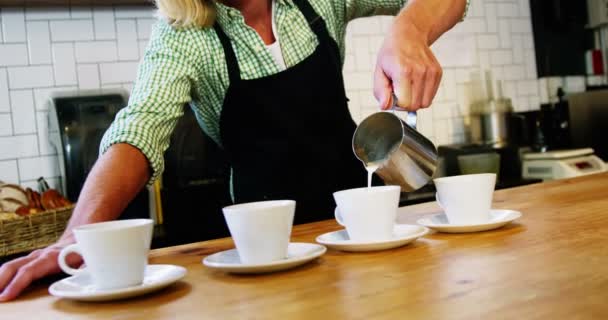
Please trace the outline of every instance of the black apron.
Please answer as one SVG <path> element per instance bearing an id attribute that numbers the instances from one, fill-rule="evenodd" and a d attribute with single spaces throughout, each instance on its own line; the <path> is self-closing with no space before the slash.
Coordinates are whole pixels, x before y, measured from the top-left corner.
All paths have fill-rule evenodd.
<path id="1" fill-rule="evenodd" d="M 240 78 L 239 66 L 229 39 L 216 22 L 214 27 L 222 44 L 226 59 L 230 83 L 226 93 L 220 118 L 220 134 L 222 143 L 232 167 L 233 194 L 235 203 L 281 199 L 296 199 L 295 224 L 332 218 L 335 205 L 332 194 L 336 191 L 366 185 L 366 171 L 352 151 L 352 138 L 356 125 L 349 113 L 342 75 L 338 46 L 328 33 L 325 23 L 306 0 L 294 0 L 296 4 L 305 17 L 320 42 L 314 53 L 296 65 L 279 73 L 258 79 L 244 80 Z"/>

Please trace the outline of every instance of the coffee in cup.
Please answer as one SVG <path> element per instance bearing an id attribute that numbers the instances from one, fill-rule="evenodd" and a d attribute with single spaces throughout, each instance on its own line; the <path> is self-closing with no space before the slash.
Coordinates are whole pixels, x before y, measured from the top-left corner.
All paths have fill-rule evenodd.
<path id="1" fill-rule="evenodd" d="M 58 258 L 58 262 L 61 269 L 68 274 L 75 275 L 85 272 L 91 276 L 93 286 L 97 289 L 108 289 L 123 288 L 141 284 L 144 278 L 144 274 L 147 264 L 153 228 L 153 221 L 149 219 L 131 219 L 90 224 L 77 227 L 73 230 L 77 242 L 62 249 Z M 82 269 L 71 268 L 65 261 L 66 256 L 71 253 L 76 253 L 82 256 L 86 267 Z"/>
<path id="2" fill-rule="evenodd" d="M 482 174 L 475 174 L 454 176 L 438 178 L 434 179 L 434 183 L 437 190 L 436 197 L 437 202 L 444 211 L 450 224 L 461 225 L 484 223 L 490 220 L 490 213 L 494 188 L 496 180 L 496 174 L 490 173 L 484 173 Z"/>
<path id="3" fill-rule="evenodd" d="M 265 201 L 246 203 L 234 205 L 223 208 L 223 213 L 231 235 L 235 243 L 236 247 L 241 263 L 248 264 L 262 264 L 284 259 L 287 257 L 288 248 L 294 216 L 296 203 L 292 200 L 276 200 L 272 201 Z"/>
<path id="4" fill-rule="evenodd" d="M 376 186 L 369 188 L 359 188 L 351 189 L 335 192 L 333 195 L 337 205 L 335 212 L 336 220 L 345 227 L 350 240 L 357 241 L 377 241 L 390 240 L 393 236 L 394 228 L 401 190 L 399 186 Z"/>

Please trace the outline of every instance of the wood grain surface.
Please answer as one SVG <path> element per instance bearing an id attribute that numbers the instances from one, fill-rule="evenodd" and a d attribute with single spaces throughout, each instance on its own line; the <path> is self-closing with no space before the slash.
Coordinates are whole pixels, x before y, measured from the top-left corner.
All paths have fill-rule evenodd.
<path id="1" fill-rule="evenodd" d="M 0 319 L 65 319 L 76 318 L 101 319 L 404 319 L 608 319 L 608 173 L 590 176 L 497 191 L 494 196 L 494 208 L 520 210 L 524 216 L 516 222 L 498 230 L 469 234 L 430 234 L 410 245 L 398 249 L 368 253 L 346 253 L 330 250 L 317 261 L 289 271 L 257 276 L 230 275 L 205 268 L 200 262 L 206 255 L 234 247 L 229 238 L 156 250 L 151 253 L 150 263 L 165 263 L 185 266 L 190 271 L 184 280 L 160 292 L 126 301 L 102 303 L 82 303 L 48 296 L 49 280 L 38 284 L 17 301 L 0 306 Z M 294 227 L 293 241 L 313 242 L 316 236 L 340 228 L 333 220 Z M 421 216 L 439 211 L 434 202 L 400 208 L 400 223 L 413 223 Z"/>

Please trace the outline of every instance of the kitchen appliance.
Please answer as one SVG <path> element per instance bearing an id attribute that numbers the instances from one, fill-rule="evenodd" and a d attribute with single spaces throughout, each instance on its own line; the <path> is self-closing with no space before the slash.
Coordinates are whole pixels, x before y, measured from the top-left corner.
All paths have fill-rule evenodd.
<path id="1" fill-rule="evenodd" d="M 470 126 L 472 141 L 473 143 L 494 145 L 498 147 L 506 145 L 509 139 L 509 121 L 511 113 L 513 110 L 510 99 L 496 99 L 476 103 L 472 105 Z"/>
<path id="2" fill-rule="evenodd" d="M 593 148 L 595 155 L 605 161 L 608 161 L 608 144 L 606 140 L 606 128 L 608 125 L 608 90 L 599 90 L 573 94 L 567 96 L 569 107 L 569 132 L 570 144 L 567 148 Z"/>
<path id="3" fill-rule="evenodd" d="M 515 113 L 513 118 L 519 120 L 511 122 L 511 141 L 515 144 L 523 146 L 530 146 L 534 152 L 544 152 L 548 150 L 559 150 L 572 148 L 571 133 L 570 109 L 568 101 L 564 99 L 565 92 L 560 88 L 557 90 L 558 101 L 554 103 L 546 103 L 541 105 L 539 110 L 530 111 Z"/>
<path id="4" fill-rule="evenodd" d="M 549 150 L 555 150 L 571 148 L 570 117 L 569 103 L 565 98 L 565 93 L 561 87 L 557 90 L 558 102 L 541 105 L 541 124 L 545 132 L 545 140 Z"/>
<path id="5" fill-rule="evenodd" d="M 467 174 L 490 173 L 499 174 L 500 166 L 500 155 L 494 152 L 489 152 L 487 153 L 474 154 L 464 155 L 460 155 L 457 157 L 459 168 L 462 174 Z"/>
<path id="6" fill-rule="evenodd" d="M 162 191 L 164 224 L 167 245 L 173 245 L 187 243 L 230 236 L 222 212 L 222 207 L 233 204 L 230 195 L 230 167 L 222 149 L 207 135 L 201 129 L 191 108 L 185 107 L 184 114 L 178 121 L 170 140 L 170 145 L 165 154 L 165 170 L 162 177 Z"/>
<path id="7" fill-rule="evenodd" d="M 353 150 L 355 154 L 366 166 L 380 165 L 376 172 L 388 185 L 400 185 L 403 192 L 410 192 L 424 187 L 432 178 L 437 166 L 437 151 L 433 143 L 393 112 L 378 112 L 364 119 L 358 126 L 353 137 Z M 415 114 L 405 114 L 410 118 L 415 118 Z"/>
<path id="8" fill-rule="evenodd" d="M 498 147 L 491 145 L 469 144 L 454 144 L 452 145 L 444 145 L 438 147 L 439 156 L 443 159 L 445 176 L 450 176 L 466 174 L 466 168 L 463 169 L 459 162 L 460 157 L 472 155 L 484 156 L 490 159 L 495 158 L 495 155 L 498 155 L 498 160 L 493 162 L 498 163 L 497 182 L 497 188 L 505 188 L 530 183 L 527 181 L 523 181 L 521 174 L 520 147 L 513 145 L 507 145 Z M 492 172 L 497 171 L 493 167 Z"/>
<path id="9" fill-rule="evenodd" d="M 128 94 L 121 90 L 89 90 L 77 92 L 71 91 L 53 93 L 48 100 L 48 126 L 50 143 L 55 147 L 59 156 L 59 163 L 61 178 L 61 190 L 71 202 L 76 202 L 86 178 L 98 157 L 100 142 L 105 132 L 112 122 L 117 112 L 127 104 Z M 155 207 L 150 205 L 151 192 L 144 190 L 138 194 L 121 215 L 120 219 L 135 218 L 156 218 Z"/>
<path id="10" fill-rule="evenodd" d="M 510 131 L 509 128 L 511 115 L 513 111 L 511 100 L 502 96 L 502 81 L 494 81 L 490 70 L 484 73 L 485 78 L 481 83 L 482 87 L 480 89 L 482 92 L 481 99 L 475 102 L 471 105 L 470 118 L 470 129 L 471 139 L 474 144 L 486 144 L 498 147 L 508 144 Z"/>
<path id="11" fill-rule="evenodd" d="M 525 178 L 534 178 L 546 180 L 550 180 L 574 177 L 596 173 L 604 172 L 607 170 L 607 166 L 600 158 L 595 155 L 593 148 L 585 148 L 581 149 L 560 150 L 537 153 L 527 153 L 523 155 L 522 173 Z"/>
<path id="12" fill-rule="evenodd" d="M 541 182 L 541 179 L 524 179 L 521 175 L 520 147 L 513 145 L 509 145 L 501 147 L 496 147 L 489 145 L 467 144 L 455 144 L 451 145 L 438 146 L 438 164 L 435 177 L 451 176 L 464 174 L 468 173 L 462 171 L 458 160 L 459 157 L 470 155 L 479 155 L 482 157 L 494 158 L 497 154 L 499 157 L 499 166 L 496 184 L 496 190 L 526 185 Z M 432 182 L 415 191 L 401 194 L 400 202 L 400 206 L 406 206 L 425 202 L 434 201 L 436 192 L 434 184 Z"/>
<path id="13" fill-rule="evenodd" d="M 229 234 L 222 215 L 221 208 L 231 203 L 229 188 L 230 168 L 221 150 L 213 140 L 202 131 L 192 110 L 185 105 L 183 115 L 178 121 L 171 137 L 170 146 L 164 155 L 165 170 L 160 181 L 140 192 L 123 213 L 120 218 L 151 217 L 156 220 L 155 236 L 152 247 L 161 247 L 199 241 L 228 236 Z M 63 191 L 71 201 L 76 201 L 86 178 L 98 156 L 101 138 L 114 119 L 118 111 L 127 105 L 127 95 L 125 91 L 107 90 L 86 91 L 54 93 L 49 100 L 49 132 L 51 143 L 56 147 L 59 154 Z"/>

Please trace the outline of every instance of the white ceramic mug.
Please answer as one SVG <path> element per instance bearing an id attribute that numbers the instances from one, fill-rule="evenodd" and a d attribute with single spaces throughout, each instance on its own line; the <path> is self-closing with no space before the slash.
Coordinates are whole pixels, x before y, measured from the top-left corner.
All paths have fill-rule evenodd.
<path id="1" fill-rule="evenodd" d="M 234 205 L 223 208 L 223 212 L 231 235 L 235 243 L 238 254 L 242 263 L 247 264 L 262 264 L 287 258 L 287 253 L 295 211 L 295 201 L 291 200 L 274 200 L 272 201 L 265 201 L 246 203 Z"/>
<path id="2" fill-rule="evenodd" d="M 459 225 L 464 225 L 482 223 L 489 221 L 493 193 L 496 180 L 496 174 L 488 173 L 482 174 L 474 174 L 445 177 L 434 179 L 434 183 L 437 190 L 436 197 L 437 202 L 444 211 L 450 224 Z"/>
<path id="3" fill-rule="evenodd" d="M 380 241 L 392 239 L 393 235 L 400 194 L 400 186 L 377 186 L 370 188 L 361 188 L 351 189 L 335 192 L 333 195 L 337 205 L 335 215 L 337 222 L 345 227 L 350 239 L 354 241 Z"/>
<path id="4" fill-rule="evenodd" d="M 147 263 L 147 258 L 152 237 L 153 221 L 149 219 L 131 219 L 90 224 L 77 227 L 73 230 L 77 242 L 62 249 L 58 258 L 59 265 L 64 272 L 74 275 L 86 272 L 91 276 L 95 289 L 105 289 L 122 288 L 142 284 Z M 86 267 L 82 269 L 75 269 L 68 266 L 65 261 L 66 256 L 71 253 L 76 253 L 82 256 Z"/>

